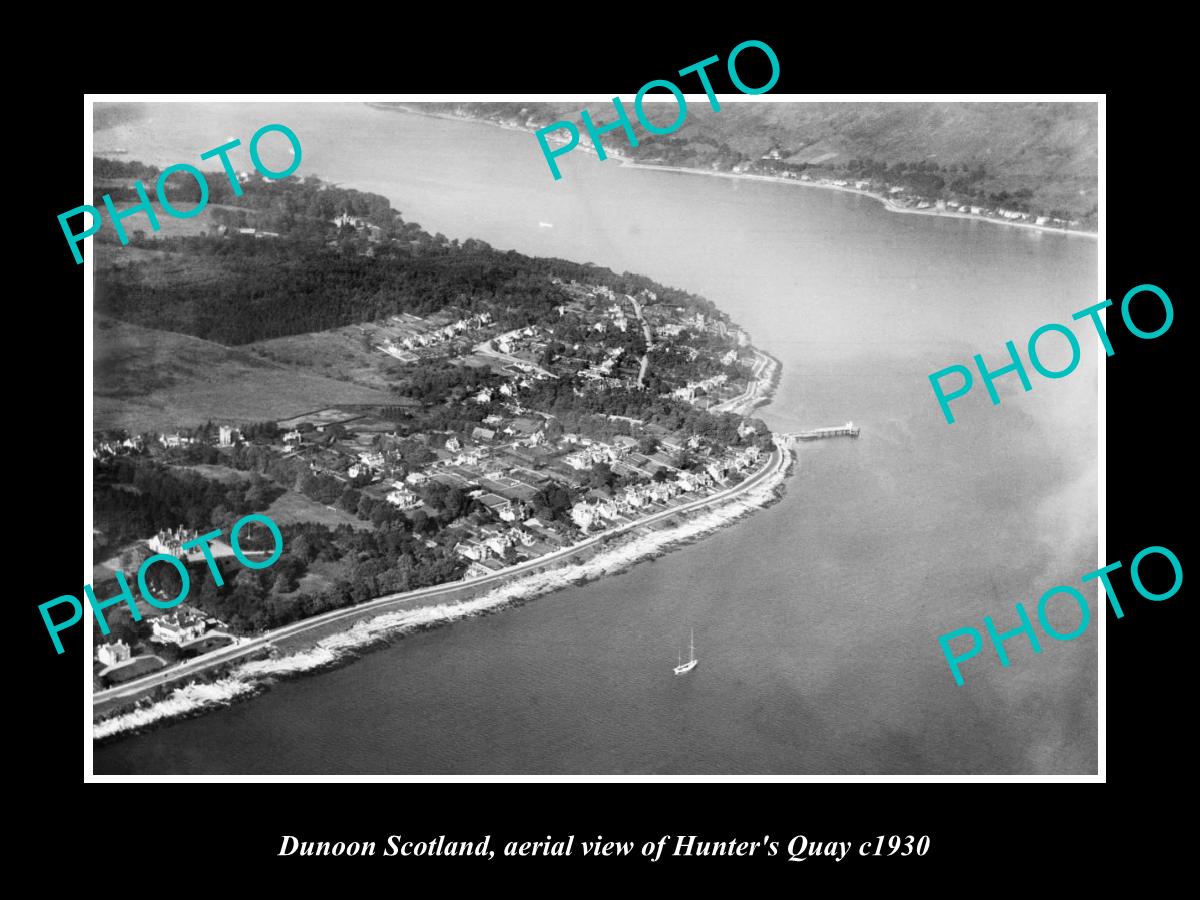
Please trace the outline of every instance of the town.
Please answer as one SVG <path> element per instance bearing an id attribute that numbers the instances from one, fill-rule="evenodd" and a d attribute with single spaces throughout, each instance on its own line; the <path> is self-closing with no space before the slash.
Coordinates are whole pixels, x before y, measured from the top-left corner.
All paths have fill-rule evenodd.
<path id="1" fill-rule="evenodd" d="M 448 307 L 424 317 L 407 313 L 386 317 L 363 330 L 363 347 L 405 367 L 394 405 L 337 405 L 270 422 L 210 422 L 198 427 L 136 434 L 116 429 L 96 433 L 93 452 L 97 487 L 97 567 L 115 570 L 152 553 L 173 555 L 188 567 L 204 563 L 187 544 L 196 539 L 208 509 L 215 524 L 222 516 L 261 507 L 282 526 L 288 551 L 273 572 L 238 575 L 231 591 L 202 593 L 181 610 L 147 610 L 144 622 L 119 621 L 95 642 L 94 676 L 97 687 L 113 686 L 243 640 L 269 627 L 395 591 L 455 581 L 469 583 L 728 489 L 760 470 L 774 449 L 774 437 L 762 422 L 744 417 L 768 392 L 777 363 L 751 346 L 748 334 L 709 307 L 672 304 L 648 287 L 628 294 L 603 284 L 549 276 L 549 285 L 563 300 L 542 320 L 519 327 L 492 312 Z M 128 487 L 149 495 L 187 494 L 193 520 L 143 535 L 115 512 L 130 501 Z M 338 227 L 366 224 L 346 216 Z"/>

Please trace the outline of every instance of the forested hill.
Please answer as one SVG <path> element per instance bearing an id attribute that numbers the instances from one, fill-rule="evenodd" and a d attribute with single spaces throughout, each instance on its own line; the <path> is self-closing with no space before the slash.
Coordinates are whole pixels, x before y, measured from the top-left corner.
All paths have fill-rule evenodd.
<path id="1" fill-rule="evenodd" d="M 425 316 L 451 305 L 463 311 L 490 311 L 497 326 L 518 327 L 556 316 L 553 309 L 569 299 L 550 277 L 605 285 L 624 294 L 653 289 L 664 302 L 724 318 L 709 301 L 631 273 L 619 274 L 593 265 L 498 251 L 483 242 L 431 236 L 393 211 L 385 198 L 294 178 L 267 185 L 248 183 L 244 198 L 220 195 L 212 178 L 215 199 L 204 213 L 209 227 L 191 236 L 139 233 L 127 248 L 117 245 L 109 234 L 98 242 L 94 305 L 98 313 L 136 325 L 182 333 L 229 345 L 326 330 L 403 313 Z M 96 181 L 153 177 L 154 170 L 137 163 L 106 163 L 97 166 Z M 353 225 L 331 221 L 345 213 L 358 219 Z M 180 206 L 196 199 L 179 197 Z M 118 186 L 105 186 L 116 197 Z M 246 235 L 235 226 L 248 224 Z"/>
<path id="2" fill-rule="evenodd" d="M 691 102 L 683 128 L 669 136 L 652 135 L 637 125 L 639 146 L 631 149 L 621 129 L 604 135 L 604 143 L 639 161 L 727 171 L 770 156 L 794 165 L 848 176 L 890 169 L 900 183 L 906 170 L 930 171 L 943 182 L 928 195 L 996 203 L 1013 197 L 1026 200 L 1030 211 L 1067 213 L 1069 218 L 1085 219 L 1097 202 L 1098 123 L 1095 103 L 855 103 L 725 103 L 717 113 L 706 103 Z M 465 116 L 533 129 L 563 118 L 579 125 L 581 103 L 481 103 L 392 105 Z M 600 102 L 585 104 L 597 124 L 613 121 L 612 110 Z M 654 119 L 663 127 L 671 122 L 672 104 Z M 621 96 L 632 119 L 632 97 Z M 645 106 L 654 115 L 654 104 Z"/>

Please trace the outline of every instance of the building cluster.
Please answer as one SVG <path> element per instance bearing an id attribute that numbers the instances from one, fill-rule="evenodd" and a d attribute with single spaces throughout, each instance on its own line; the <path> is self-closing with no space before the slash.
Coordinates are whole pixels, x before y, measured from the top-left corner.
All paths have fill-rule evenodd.
<path id="1" fill-rule="evenodd" d="M 1047 215 L 1025 212 L 1003 207 L 924 197 L 913 192 L 907 186 L 887 184 L 879 180 L 856 179 L 852 182 L 846 179 L 811 174 L 776 165 L 784 158 L 774 148 L 760 159 L 737 164 L 731 170 L 735 174 L 758 173 L 812 184 L 846 188 L 853 184 L 854 189 L 861 191 L 874 191 L 887 195 L 892 205 L 919 210 L 956 211 L 970 215 L 1016 221 L 1057 228 L 1079 227 L 1080 222 Z"/>
<path id="2" fill-rule="evenodd" d="M 673 478 L 629 485 L 610 496 L 591 496 L 574 504 L 571 510 L 572 522 L 585 531 L 597 524 L 617 522 L 624 516 L 627 520 L 645 515 L 652 504 L 665 505 L 678 496 L 723 487 L 731 474 L 752 468 L 761 456 L 758 446 L 751 446 L 710 459 L 702 469 L 692 471 L 676 470 Z"/>
<path id="3" fill-rule="evenodd" d="M 121 455 L 134 454 L 139 454 L 145 451 L 145 444 L 141 436 L 130 436 L 123 439 L 102 440 L 98 439 L 93 442 L 93 458 L 100 459 Z"/>
<path id="4" fill-rule="evenodd" d="M 363 218 L 344 212 L 330 221 L 336 228 L 351 227 L 361 234 L 365 235 L 371 243 L 379 243 L 382 239 L 382 229 L 378 226 L 369 223 Z"/>
<path id="5" fill-rule="evenodd" d="M 452 321 L 440 321 L 450 317 L 445 314 L 425 319 L 408 314 L 393 316 L 384 328 L 387 333 L 378 349 L 404 362 L 415 362 L 421 359 L 447 354 L 453 350 L 453 343 L 456 339 L 468 337 L 494 323 L 491 315 L 487 311 L 458 317 Z"/>
<path id="6" fill-rule="evenodd" d="M 199 537 L 199 532 L 180 525 L 177 529 L 172 530 L 168 529 L 161 530 L 146 541 L 152 553 L 169 555 L 182 559 L 186 557 L 203 555 L 201 550 L 194 548 L 189 551 L 182 545 Z"/>
<path id="7" fill-rule="evenodd" d="M 694 402 L 699 394 L 709 395 L 728 381 L 728 377 L 724 372 L 706 379 L 695 381 L 689 381 L 684 385 L 663 396 L 669 396 L 689 402 Z"/>

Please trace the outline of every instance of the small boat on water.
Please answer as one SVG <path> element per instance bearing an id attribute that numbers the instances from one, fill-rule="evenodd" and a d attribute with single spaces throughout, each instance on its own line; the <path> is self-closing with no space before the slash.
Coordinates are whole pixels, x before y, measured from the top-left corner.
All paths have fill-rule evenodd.
<path id="1" fill-rule="evenodd" d="M 695 654 L 694 641 L 694 627 L 691 631 L 689 658 L 688 662 L 683 662 L 680 655 L 676 656 L 678 664 L 673 669 L 675 675 L 681 675 L 690 671 L 697 665 L 698 661 Z"/>
<path id="2" fill-rule="evenodd" d="M 554 228 L 553 223 L 543 222 L 545 221 L 539 221 L 538 226 L 542 228 Z"/>

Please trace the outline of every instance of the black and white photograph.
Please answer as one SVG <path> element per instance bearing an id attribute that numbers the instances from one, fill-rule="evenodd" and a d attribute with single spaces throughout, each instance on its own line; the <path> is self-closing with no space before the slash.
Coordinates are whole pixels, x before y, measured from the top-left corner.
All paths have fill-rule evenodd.
<path id="1" fill-rule="evenodd" d="M 40 597 L 48 647 L 83 632 L 90 717 L 84 760 L 89 779 L 227 776 L 789 776 L 819 778 L 1102 776 L 1102 620 L 1110 613 L 1103 554 L 1103 385 L 1109 330 L 1143 339 L 1171 325 L 1171 299 L 1153 284 L 1103 284 L 1103 95 L 796 95 L 769 91 L 771 48 L 751 41 L 727 68 L 728 46 L 703 80 L 680 60 L 643 94 L 590 95 L 89 96 L 85 108 L 89 178 L 83 206 L 60 215 L 62 260 L 86 281 L 89 583 L 72 598 Z M 1138 561 L 1154 591 L 1168 590 L 1173 556 L 1156 552 Z M 1120 602 L 1140 602 L 1125 579 Z"/>

